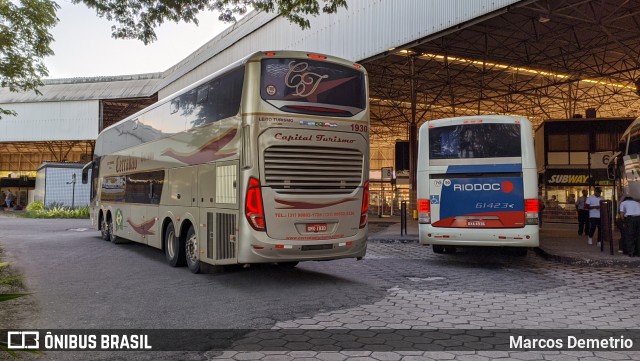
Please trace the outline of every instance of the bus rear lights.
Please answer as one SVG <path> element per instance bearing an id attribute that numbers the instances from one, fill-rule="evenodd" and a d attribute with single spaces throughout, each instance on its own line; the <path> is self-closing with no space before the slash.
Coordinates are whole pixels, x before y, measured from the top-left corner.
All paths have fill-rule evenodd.
<path id="1" fill-rule="evenodd" d="M 326 60 L 327 57 L 323 55 L 311 53 L 306 55 L 311 59 L 322 60 Z"/>
<path id="2" fill-rule="evenodd" d="M 438 235 L 434 236 L 434 238 L 438 238 L 447 239 L 451 237 L 448 235 Z"/>
<path id="3" fill-rule="evenodd" d="M 271 57 L 276 55 L 276 53 L 274 52 L 266 52 L 265 55 Z"/>
<path id="4" fill-rule="evenodd" d="M 360 69 L 362 66 L 360 64 L 354 63 L 353 65 L 355 68 Z"/>
<path id="5" fill-rule="evenodd" d="M 292 245 L 286 245 L 280 244 L 276 244 L 275 247 L 277 249 L 292 249 Z"/>
<path id="6" fill-rule="evenodd" d="M 263 246 L 253 245 L 252 244 L 252 248 L 256 250 L 261 250 L 265 248 Z"/>
<path id="7" fill-rule="evenodd" d="M 538 199 L 525 199 L 525 225 L 538 225 L 539 209 L 540 205 Z"/>
<path id="8" fill-rule="evenodd" d="M 525 212 L 530 213 L 538 213 L 539 209 L 539 201 L 536 199 L 525 199 Z"/>
<path id="9" fill-rule="evenodd" d="M 429 224 L 431 223 L 430 200 L 426 199 L 419 199 L 418 202 L 418 222 L 421 224 Z"/>
<path id="10" fill-rule="evenodd" d="M 348 246 L 352 246 L 353 244 L 353 242 L 350 241 L 346 242 L 338 243 L 338 246 L 341 247 Z"/>
<path id="11" fill-rule="evenodd" d="M 261 186 L 259 181 L 252 177 L 249 180 L 245 203 L 245 215 L 250 225 L 257 231 L 266 231 L 266 226 L 264 216 L 264 211 L 261 194 Z"/>
<path id="12" fill-rule="evenodd" d="M 362 202 L 361 207 L 361 213 L 360 217 L 359 228 L 361 229 L 365 227 L 367 223 L 367 217 L 369 202 L 369 182 L 367 181 L 364 185 Z"/>

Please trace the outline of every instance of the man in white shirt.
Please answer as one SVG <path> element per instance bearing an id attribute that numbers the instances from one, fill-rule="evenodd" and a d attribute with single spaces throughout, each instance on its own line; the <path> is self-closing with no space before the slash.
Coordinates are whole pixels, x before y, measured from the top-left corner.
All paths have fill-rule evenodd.
<path id="1" fill-rule="evenodd" d="M 598 233 L 597 244 L 600 248 L 601 242 L 600 210 L 600 201 L 604 199 L 601 196 L 602 191 L 600 187 L 596 187 L 594 190 L 594 194 L 588 197 L 586 201 L 586 207 L 589 211 L 589 222 L 590 226 L 588 234 L 588 243 L 590 246 L 593 242 L 592 239 L 596 228 L 598 229 Z"/>
<path id="2" fill-rule="evenodd" d="M 627 196 L 620 204 L 620 215 L 624 221 L 625 243 L 623 251 L 631 257 L 640 256 L 640 203 Z"/>

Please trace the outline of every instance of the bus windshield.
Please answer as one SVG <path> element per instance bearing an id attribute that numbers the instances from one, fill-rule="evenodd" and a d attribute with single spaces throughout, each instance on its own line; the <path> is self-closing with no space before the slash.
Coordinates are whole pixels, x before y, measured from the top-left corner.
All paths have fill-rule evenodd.
<path id="1" fill-rule="evenodd" d="M 365 81 L 363 73 L 357 69 L 327 62 L 305 59 L 277 58 L 262 59 L 261 76 L 261 98 L 281 110 L 296 113 L 349 117 L 363 111 L 366 107 Z"/>
<path id="2" fill-rule="evenodd" d="M 429 156 L 431 160 L 446 159 L 492 158 L 515 157 L 521 157 L 521 145 L 520 124 L 475 123 L 430 128 L 429 137 Z"/>

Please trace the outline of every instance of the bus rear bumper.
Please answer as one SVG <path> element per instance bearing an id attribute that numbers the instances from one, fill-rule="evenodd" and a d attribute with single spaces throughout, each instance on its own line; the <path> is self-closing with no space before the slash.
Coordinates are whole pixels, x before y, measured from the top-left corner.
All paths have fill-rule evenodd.
<path id="1" fill-rule="evenodd" d="M 461 246 L 481 246 L 504 247 L 539 247 L 539 231 L 537 226 L 526 226 L 522 228 L 482 229 L 468 229 L 450 228 L 434 227 L 429 224 L 419 224 L 419 238 L 421 244 Z"/>
<path id="2" fill-rule="evenodd" d="M 261 240 L 254 240 L 247 249 L 240 250 L 238 257 L 238 263 L 263 263 L 301 261 L 319 261 L 332 260 L 346 258 L 361 258 L 365 256 L 367 245 L 367 239 L 366 232 L 359 232 L 355 236 L 338 239 L 307 241 L 273 240 L 275 239 Z"/>

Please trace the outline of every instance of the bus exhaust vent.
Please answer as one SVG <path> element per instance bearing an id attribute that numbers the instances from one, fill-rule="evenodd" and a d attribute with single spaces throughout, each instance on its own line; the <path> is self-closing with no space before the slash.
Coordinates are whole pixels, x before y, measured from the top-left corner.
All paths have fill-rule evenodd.
<path id="1" fill-rule="evenodd" d="M 215 213 L 215 228 L 213 224 L 214 219 L 213 218 L 214 213 L 208 213 L 207 222 L 208 222 L 207 253 L 208 258 L 213 258 L 214 241 L 215 243 L 215 260 L 231 259 L 235 258 L 236 221 L 236 214 L 220 213 Z"/>
<path id="2" fill-rule="evenodd" d="M 264 154 L 265 176 L 265 183 L 278 193 L 285 194 L 349 194 L 360 185 L 362 178 L 363 156 L 360 150 L 341 148 L 307 147 L 283 146 L 278 145 L 267 148 Z"/>

